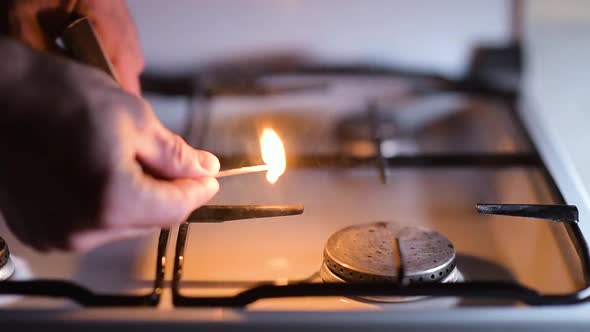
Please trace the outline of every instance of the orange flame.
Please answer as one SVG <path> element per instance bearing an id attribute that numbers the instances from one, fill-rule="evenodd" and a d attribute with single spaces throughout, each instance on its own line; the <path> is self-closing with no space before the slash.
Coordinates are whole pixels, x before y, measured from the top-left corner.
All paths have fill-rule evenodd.
<path id="1" fill-rule="evenodd" d="M 266 175 L 267 181 L 273 185 L 284 172 L 286 168 L 286 158 L 283 143 L 281 139 L 273 129 L 265 128 L 262 133 L 260 139 L 262 158 L 265 164 L 268 165 L 269 169 Z"/>

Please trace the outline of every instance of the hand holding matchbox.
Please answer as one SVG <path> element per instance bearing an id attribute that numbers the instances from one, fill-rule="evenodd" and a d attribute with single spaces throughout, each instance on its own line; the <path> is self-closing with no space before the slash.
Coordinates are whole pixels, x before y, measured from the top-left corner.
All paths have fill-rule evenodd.
<path id="1" fill-rule="evenodd" d="M 217 178 L 257 172 L 267 171 L 266 178 L 269 183 L 275 183 L 284 172 L 286 168 L 286 158 L 283 143 L 277 134 L 273 129 L 265 128 L 260 138 L 260 142 L 262 157 L 265 164 L 244 167 L 220 171 L 216 176 Z"/>

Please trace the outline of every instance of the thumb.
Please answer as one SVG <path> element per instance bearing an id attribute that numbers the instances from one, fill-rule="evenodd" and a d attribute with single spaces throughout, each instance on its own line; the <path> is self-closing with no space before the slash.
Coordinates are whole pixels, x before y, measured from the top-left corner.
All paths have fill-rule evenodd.
<path id="1" fill-rule="evenodd" d="M 138 148 L 138 158 L 143 167 L 161 177 L 174 179 L 177 178 L 196 178 L 215 175 L 219 171 L 220 165 L 219 161 L 216 156 L 209 152 L 195 149 L 189 145 L 179 136 L 171 132 L 163 126 L 159 125 L 157 130 L 148 138 L 143 140 Z"/>

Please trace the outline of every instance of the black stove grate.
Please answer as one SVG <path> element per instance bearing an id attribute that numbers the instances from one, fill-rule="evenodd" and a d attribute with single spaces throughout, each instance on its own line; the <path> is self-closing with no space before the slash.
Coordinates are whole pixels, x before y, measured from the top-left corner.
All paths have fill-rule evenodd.
<path id="1" fill-rule="evenodd" d="M 490 168 L 515 167 L 526 167 L 540 169 L 559 205 L 547 207 L 550 217 L 557 213 L 561 218 L 556 218 L 565 229 L 576 251 L 582 267 L 585 285 L 576 292 L 560 294 L 544 294 L 516 282 L 487 281 L 483 282 L 468 281 L 456 283 L 430 283 L 399 285 L 394 283 L 360 283 L 356 284 L 303 282 L 285 285 L 263 284 L 250 288 L 233 296 L 217 297 L 186 296 L 181 293 L 183 265 L 185 258 L 186 237 L 190 227 L 188 223 L 182 224 L 177 235 L 172 284 L 173 304 L 180 307 L 243 307 L 262 299 L 292 297 L 351 296 L 417 296 L 506 299 L 533 305 L 575 304 L 590 301 L 590 255 L 587 243 L 573 216 L 575 207 L 567 206 L 562 194 L 538 154 L 534 144 L 527 136 L 533 153 L 493 153 L 425 154 L 385 158 L 382 154 L 369 158 L 357 158 L 338 156 L 300 156 L 289 163 L 293 167 L 352 167 L 366 165 L 376 165 L 381 179 L 385 183 L 387 168 L 403 167 Z M 139 295 L 98 293 L 70 281 L 58 280 L 0 281 L 0 295 L 20 295 L 65 298 L 84 306 L 99 306 L 103 307 L 118 306 L 145 307 L 158 306 L 164 285 L 166 257 L 169 235 L 169 230 L 162 230 L 159 237 L 153 288 L 149 293 Z M 443 90 L 455 90 L 463 92 L 479 93 L 509 101 L 512 106 L 515 102 L 514 96 L 475 86 L 471 86 L 466 82 L 444 82 Z M 228 156 L 220 158 L 225 166 L 237 166 L 248 160 L 248 156 Z M 376 125 L 372 125 L 372 135 L 375 146 L 380 146 L 380 138 Z M 528 135 L 517 113 L 512 109 L 512 114 L 521 132 Z M 373 108 L 369 108 L 369 116 L 375 123 L 377 115 Z M 191 222 L 207 222 L 200 219 L 197 212 Z M 292 215 L 299 207 L 285 207 Z M 196 91 L 190 89 L 182 93 L 194 96 Z M 530 214 L 531 217 L 547 217 L 547 215 Z M 379 71 L 377 75 L 389 75 L 389 73 Z M 496 211 L 508 212 L 499 206 Z M 277 215 L 275 210 L 267 216 Z M 210 220 L 210 222 L 221 222 L 224 220 Z M 215 96 L 208 93 L 208 98 Z"/>

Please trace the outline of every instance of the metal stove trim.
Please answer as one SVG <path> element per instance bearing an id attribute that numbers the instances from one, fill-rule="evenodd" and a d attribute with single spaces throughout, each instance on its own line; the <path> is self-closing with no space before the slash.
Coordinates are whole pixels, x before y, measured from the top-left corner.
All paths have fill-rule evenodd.
<path id="1" fill-rule="evenodd" d="M 20 295 L 64 298 L 69 299 L 81 305 L 91 307 L 124 306 L 158 306 L 163 288 L 165 273 L 166 255 L 166 251 L 169 238 L 169 229 L 164 229 L 160 231 L 158 244 L 154 285 L 150 293 L 139 295 L 113 294 L 104 294 L 93 292 L 92 290 L 70 281 L 60 280 L 45 280 L 41 279 L 22 281 L 4 281 L 0 282 L 0 295 Z"/>

